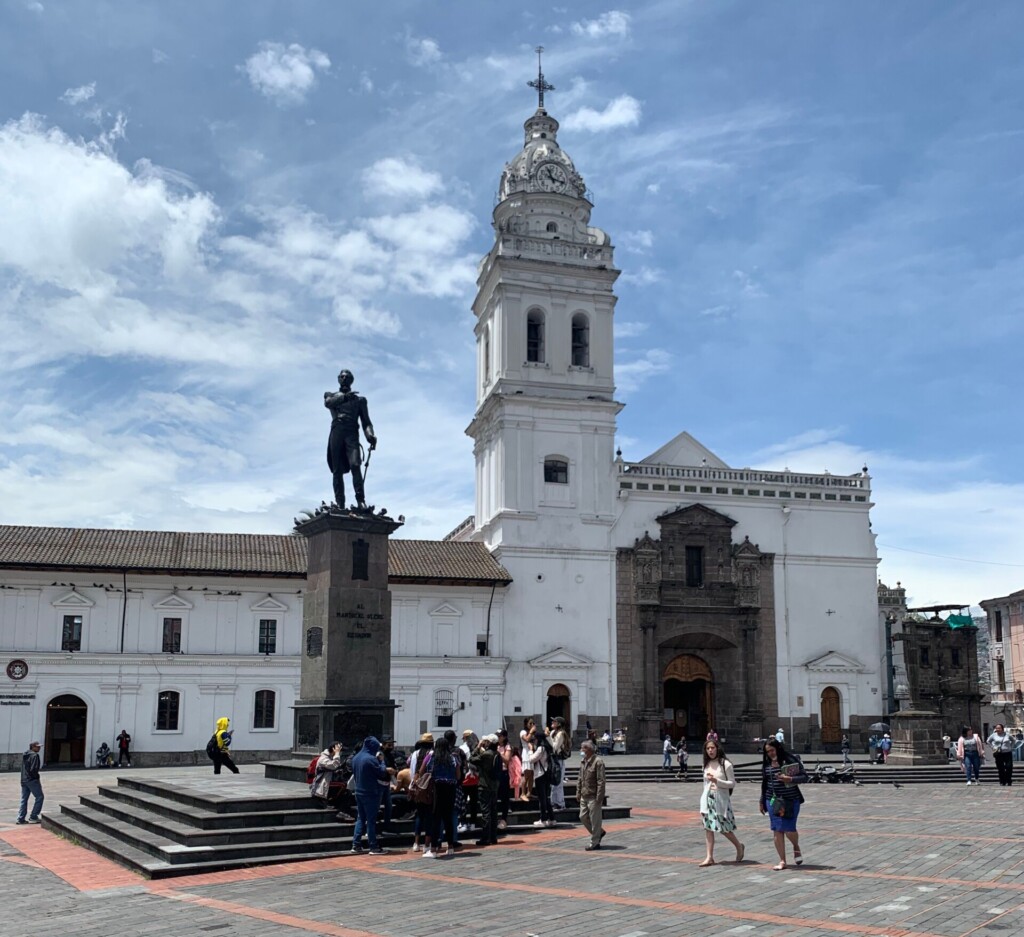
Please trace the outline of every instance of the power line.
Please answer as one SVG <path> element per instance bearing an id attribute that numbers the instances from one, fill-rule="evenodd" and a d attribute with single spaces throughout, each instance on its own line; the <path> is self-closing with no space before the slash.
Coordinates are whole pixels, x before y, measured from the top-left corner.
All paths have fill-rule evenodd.
<path id="1" fill-rule="evenodd" d="M 879 543 L 879 546 L 885 549 L 895 550 L 910 553 L 960 562 L 1012 568 L 1020 568 L 1024 569 L 1024 564 L 1012 564 L 950 556 L 888 545 Z"/>

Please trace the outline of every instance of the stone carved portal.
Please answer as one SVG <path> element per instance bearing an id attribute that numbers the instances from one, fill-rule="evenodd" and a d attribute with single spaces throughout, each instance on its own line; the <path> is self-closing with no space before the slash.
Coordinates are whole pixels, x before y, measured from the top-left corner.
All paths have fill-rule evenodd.
<path id="1" fill-rule="evenodd" d="M 774 557 L 744 536 L 736 536 L 736 520 L 699 502 L 680 506 L 655 518 L 658 530 L 648 530 L 630 547 L 617 550 L 616 601 L 619 664 L 618 707 L 621 723 L 630 727 L 630 742 L 643 752 L 659 752 L 665 734 L 698 742 L 713 728 L 724 738 L 740 740 L 761 736 L 778 716 L 774 579 Z"/>
<path id="2" fill-rule="evenodd" d="M 665 716 L 663 730 L 676 742 L 684 738 L 703 739 L 714 726 L 714 680 L 710 667 L 700 657 L 684 654 L 673 659 L 666 668 L 663 675 L 663 693 Z"/>

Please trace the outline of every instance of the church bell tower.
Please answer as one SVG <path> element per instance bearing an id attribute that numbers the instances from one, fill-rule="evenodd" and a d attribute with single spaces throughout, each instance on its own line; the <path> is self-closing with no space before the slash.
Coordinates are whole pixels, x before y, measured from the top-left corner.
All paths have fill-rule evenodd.
<path id="1" fill-rule="evenodd" d="M 474 439 L 476 464 L 476 518 L 474 535 L 495 549 L 542 544 L 549 548 L 608 549 L 608 528 L 615 518 L 614 462 L 615 417 L 622 406 L 614 401 L 613 348 L 614 283 L 618 276 L 609 235 L 589 224 L 592 207 L 583 178 L 557 140 L 559 124 L 545 109 L 544 93 L 553 90 L 541 71 L 538 52 L 538 79 L 529 83 L 538 93 L 538 108 L 525 122 L 524 146 L 502 172 L 497 204 L 493 212 L 494 245 L 480 263 L 475 303 L 477 356 L 476 413 L 466 432 Z"/>

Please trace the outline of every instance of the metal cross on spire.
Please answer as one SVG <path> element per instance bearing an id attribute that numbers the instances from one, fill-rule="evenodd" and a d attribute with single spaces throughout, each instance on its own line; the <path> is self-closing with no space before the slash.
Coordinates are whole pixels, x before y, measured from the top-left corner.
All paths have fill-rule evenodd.
<path id="1" fill-rule="evenodd" d="M 535 89 L 538 94 L 538 109 L 544 110 L 544 97 L 545 91 L 551 91 L 556 90 L 554 86 L 546 81 L 542 69 L 541 57 L 544 50 L 544 46 L 538 46 L 535 50 L 538 56 L 538 74 L 537 79 L 527 82 L 528 86 Z"/>

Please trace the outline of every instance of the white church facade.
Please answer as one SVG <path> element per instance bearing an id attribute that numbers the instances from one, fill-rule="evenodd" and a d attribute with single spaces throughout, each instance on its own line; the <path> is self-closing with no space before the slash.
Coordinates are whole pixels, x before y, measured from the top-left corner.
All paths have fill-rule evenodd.
<path id="1" fill-rule="evenodd" d="M 782 727 L 796 742 L 830 743 L 877 720 L 884 710 L 883 640 L 878 625 L 875 542 L 868 523 L 872 496 L 867 471 L 843 477 L 731 468 L 685 432 L 640 461 L 626 461 L 616 449 L 617 413 L 613 364 L 616 266 L 611 238 L 590 224 L 591 206 L 583 180 L 557 140 L 558 124 L 542 106 L 525 122 L 525 146 L 505 168 L 494 214 L 495 243 L 480 265 L 476 301 L 476 410 L 466 430 L 475 443 L 476 512 L 443 541 L 392 541 L 392 685 L 399 745 L 446 727 L 491 731 L 503 722 L 516 730 L 525 716 L 565 715 L 577 731 L 627 725 L 634 750 L 653 750 L 664 733 L 695 740 L 712 727 L 738 744 Z M 304 542 L 298 537 L 0 527 L 0 758 L 12 764 L 31 736 L 46 740 L 46 759 L 90 764 L 93 750 L 127 727 L 142 764 L 187 761 L 201 753 L 217 715 L 233 717 L 235 750 L 254 759 L 290 750 L 290 709 L 299 688 Z"/>

